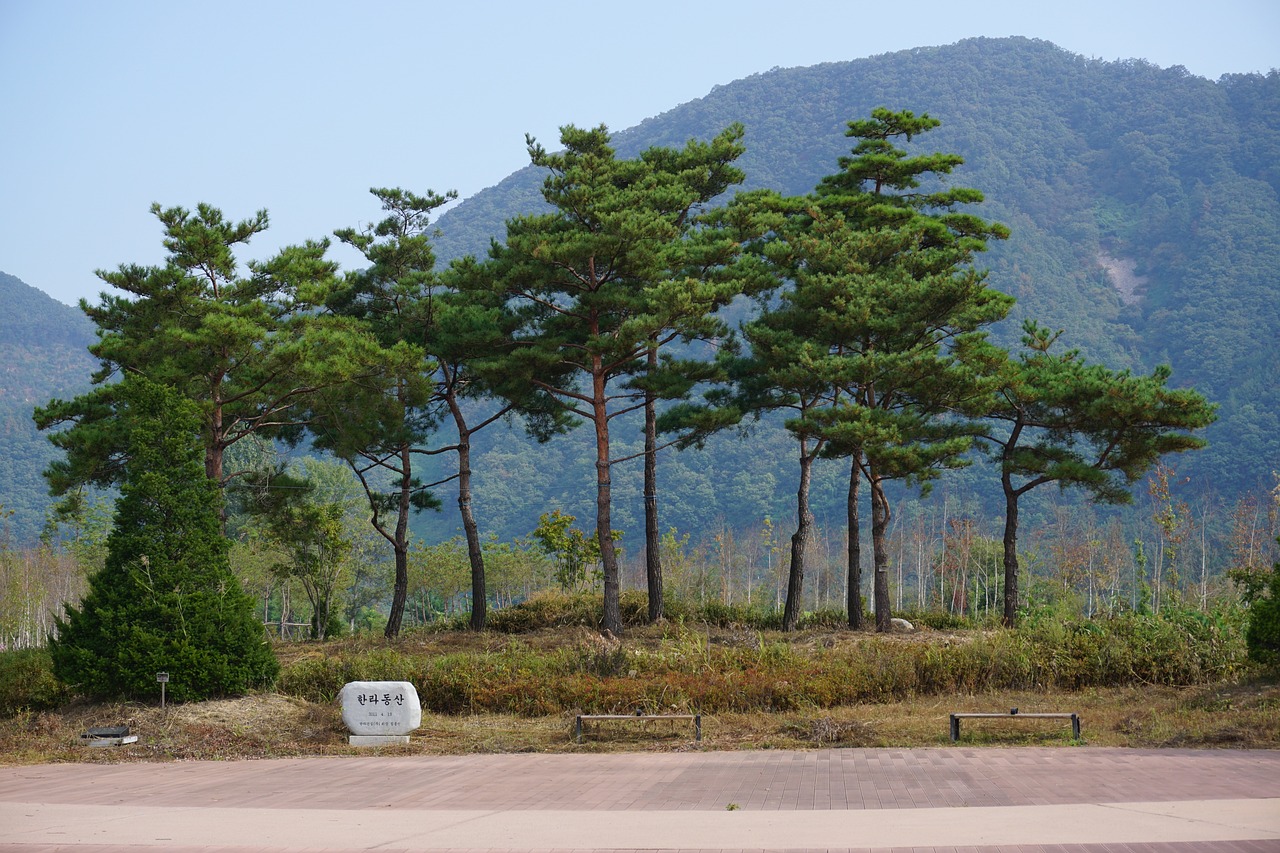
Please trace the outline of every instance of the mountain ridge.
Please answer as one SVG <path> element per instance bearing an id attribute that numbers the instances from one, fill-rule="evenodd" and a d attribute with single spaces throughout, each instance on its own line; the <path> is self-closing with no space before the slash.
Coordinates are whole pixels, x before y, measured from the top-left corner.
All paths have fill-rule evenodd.
<path id="1" fill-rule="evenodd" d="M 1024 317 L 1066 331 L 1063 342 L 1112 367 L 1146 371 L 1165 361 L 1173 366 L 1173 386 L 1193 385 L 1222 406 L 1220 422 L 1208 431 L 1209 449 L 1175 460 L 1180 473 L 1225 497 L 1270 484 L 1270 472 L 1280 468 L 1280 354 L 1267 343 L 1280 336 L 1280 73 L 1224 76 L 1215 81 L 1138 60 L 1091 60 L 1038 39 L 973 39 L 841 62 L 766 71 L 725 84 L 613 135 L 624 157 L 654 145 L 681 146 L 691 138 L 707 139 L 737 120 L 746 125 L 745 188 L 769 187 L 788 194 L 807 193 L 850 150 L 844 124 L 880 105 L 934 115 L 943 125 L 915 142 L 921 149 L 957 152 L 967 159 L 952 180 L 986 193 L 979 214 L 1010 226 L 1013 235 L 980 258 L 993 286 L 1019 298 L 1013 315 L 993 332 L 1006 345 L 1016 344 Z M 735 437 L 718 438 L 707 453 L 666 454 L 662 461 L 664 524 L 690 531 L 713 521 L 782 516 L 791 500 L 791 449 L 782 436 L 758 432 L 750 451 Z M 504 538 L 528 532 L 542 510 L 558 507 L 585 517 L 591 508 L 579 495 L 589 476 L 576 433 L 537 447 L 511 431 L 483 437 L 476 465 L 477 503 L 488 507 L 484 524 Z M 503 238 L 506 218 L 539 209 L 542 174 L 528 166 L 462 201 L 441 216 L 435 249 L 442 263 L 465 254 L 485 254 L 491 238 Z M 615 485 L 618 524 L 634 531 L 640 514 L 640 492 L 630 471 L 621 471 Z M 815 508 L 838 518 L 844 498 L 840 475 L 815 482 Z M 459 527 L 447 494 L 445 513 L 418 522 L 434 538 Z M 976 468 L 962 475 L 966 485 L 980 476 Z"/>
<path id="2" fill-rule="evenodd" d="M 715 87 L 708 93 L 615 134 L 615 146 L 626 156 L 653 145 L 679 146 L 691 138 L 709 138 L 734 120 L 746 126 L 745 189 L 764 186 L 789 194 L 806 194 L 851 146 L 843 134 L 846 121 L 864 117 L 877 105 L 929 113 L 943 125 L 915 142 L 917 148 L 956 152 L 966 158 L 952 180 L 985 192 L 980 215 L 1010 225 L 1013 234 L 981 258 L 993 286 L 1018 298 L 1018 306 L 993 334 L 1003 344 L 1016 346 L 1024 318 L 1066 330 L 1066 344 L 1113 367 L 1146 371 L 1163 362 L 1173 365 L 1173 385 L 1194 385 L 1223 406 L 1219 423 L 1209 430 L 1211 447 L 1178 463 L 1204 481 L 1224 476 L 1237 488 L 1261 485 L 1280 464 L 1280 439 L 1267 439 L 1272 413 L 1280 412 L 1280 394 L 1256 377 L 1280 375 L 1280 358 L 1271 349 L 1249 345 L 1244 329 L 1259 337 L 1280 335 L 1280 303 L 1273 271 L 1280 262 L 1280 74 L 1226 75 L 1215 81 L 1137 59 L 1107 61 L 1076 55 L 1042 39 L 969 38 L 951 45 L 917 48 L 860 59 L 763 72 Z M 540 175 L 527 167 L 451 209 L 438 219 L 440 259 L 484 253 L 491 237 L 502 238 L 505 217 L 538 209 Z"/>
<path id="3" fill-rule="evenodd" d="M 0 313 L 0 507 L 13 514 L 7 521 L 8 534 L 17 542 L 32 542 L 44 525 L 45 512 L 52 502 L 41 473 L 58 452 L 36 428 L 31 416 L 33 409 L 55 397 L 69 397 L 90 388 L 90 374 L 97 364 L 86 349 L 95 338 L 93 324 L 81 312 L 11 275 L 0 271 L 0 303 L 7 309 Z"/>

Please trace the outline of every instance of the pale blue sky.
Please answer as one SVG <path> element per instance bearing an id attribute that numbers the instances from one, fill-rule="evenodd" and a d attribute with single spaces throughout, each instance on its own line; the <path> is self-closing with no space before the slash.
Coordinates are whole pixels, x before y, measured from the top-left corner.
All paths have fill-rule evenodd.
<path id="1" fill-rule="evenodd" d="M 238 219 L 268 207 L 273 227 L 254 241 L 248 257 L 265 257 L 282 245 L 372 220 L 379 212 L 367 190 L 374 185 L 475 193 L 526 164 L 525 132 L 553 146 L 561 124 L 605 124 L 618 131 L 740 77 L 770 69 L 848 60 L 914 47 L 949 44 L 971 36 L 1042 38 L 1088 58 L 1139 58 L 1214 79 L 1225 73 L 1266 72 L 1280 65 L 1280 4 L 1273 0 L 958 3 L 926 0 L 896 4 L 794 0 L 595 2 L 328 2 L 133 0 L 0 0 L 0 268 L 68 303 L 100 292 L 94 269 L 161 261 L 160 232 L 148 206 L 211 203 Z"/>

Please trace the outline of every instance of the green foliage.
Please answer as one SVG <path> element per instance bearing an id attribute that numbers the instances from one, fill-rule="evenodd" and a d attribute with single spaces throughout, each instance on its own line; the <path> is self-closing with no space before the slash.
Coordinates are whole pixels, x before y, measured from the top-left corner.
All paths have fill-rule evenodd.
<path id="1" fill-rule="evenodd" d="M 1028 320 L 1024 325 L 1024 350 L 1017 361 L 1006 362 L 992 405 L 984 414 L 1007 428 L 1006 434 L 990 433 L 987 438 L 1004 450 L 1001 456 L 1004 472 L 1018 477 L 1017 494 L 1048 482 L 1087 488 L 1098 501 L 1127 502 L 1131 497 L 1127 487 L 1138 480 L 1162 455 L 1201 448 L 1206 442 L 1189 434 L 1214 422 L 1216 408 L 1194 389 L 1166 387 L 1172 372 L 1166 365 L 1146 377 L 1086 362 L 1077 350 L 1051 354 L 1050 349 L 1060 336 Z"/>
<path id="2" fill-rule="evenodd" d="M 1231 75 L 1215 82 L 1146 63 L 1092 61 L 1039 40 L 969 39 L 958 44 L 805 68 L 781 69 L 733 82 L 613 137 L 620 158 L 634 157 L 649 146 L 681 146 L 690 138 L 709 139 L 733 121 L 745 123 L 747 149 L 733 164 L 747 175 L 743 186 L 790 194 L 808 193 L 838 157 L 851 154 L 832 117 L 866 116 L 881 103 L 919 105 L 944 123 L 916 139 L 965 158 L 965 184 L 986 191 L 989 215 L 1013 226 L 1013 236 L 988 251 L 989 286 L 1019 298 L 1009 321 L 992 329 L 995 340 L 1014 347 L 1022 321 L 1032 317 L 1051 328 L 1067 328 L 1084 357 L 1141 375 L 1167 361 L 1179 383 L 1194 383 L 1221 406 L 1219 420 L 1204 433 L 1211 445 L 1180 464 L 1181 473 L 1227 497 L 1253 487 L 1269 474 L 1263 461 L 1280 458 L 1279 349 L 1256 344 L 1280 336 L 1273 286 L 1280 232 L 1277 109 L 1280 73 Z M 78 397 L 86 389 L 92 328 L 82 317 L 8 278 L 0 278 L 0 301 L 12 308 L 0 330 L 0 359 L 9 366 L 0 400 L 0 475 L 19 544 L 35 541 L 48 503 L 35 471 L 52 461 L 52 448 L 35 446 L 28 401 Z M 761 424 L 752 446 L 726 435 L 709 441 L 706 452 L 667 458 L 663 474 L 663 520 L 697 536 L 717 516 L 742 529 L 770 512 L 778 519 L 793 492 L 781 420 Z M 438 222 L 445 233 L 431 243 L 441 259 L 483 254 L 508 218 L 547 210 L 539 188 L 546 173 L 527 168 L 448 211 Z M 522 468 L 527 457 L 552 459 L 551 471 L 519 482 L 520 506 L 558 506 L 585 518 L 591 506 L 576 483 L 593 475 L 595 460 L 566 441 L 537 449 L 502 431 L 484 447 L 501 451 L 503 468 Z M 485 491 L 486 528 L 508 538 L 530 529 L 535 517 L 508 506 L 506 471 L 486 472 L 477 453 L 477 499 Z M 615 527 L 636 530 L 643 496 L 620 474 L 614 483 Z M 414 532 L 447 539 L 459 522 L 448 485 L 438 490 L 447 512 L 417 519 Z M 190 316 L 244 330 L 233 314 L 193 305 Z M 837 492 L 814 487 L 817 517 L 839 509 Z M 174 237 L 191 238 L 201 217 L 195 210 Z M 237 287 L 253 279 L 266 288 L 275 266 L 258 276 L 236 274 Z M 271 294 L 272 305 L 296 304 L 289 286 Z M 926 196 L 947 190 L 948 183 L 925 183 L 911 191 Z M 131 296 L 141 317 L 151 297 Z M 616 435 L 636 428 L 618 419 Z M 190 293 L 172 292 L 175 306 Z M 962 485 L 973 489 L 976 471 Z"/>
<path id="3" fill-rule="evenodd" d="M 69 400 L 54 399 L 34 412 L 40 429 L 67 428 L 50 434 L 50 440 L 67 454 L 49 467 L 45 473 L 55 494 L 73 494 L 84 485 L 109 486 L 120 481 L 130 436 L 121 427 L 119 389 L 110 381 L 130 371 L 171 387 L 201 409 L 205 474 L 220 485 L 224 482 L 223 455 L 228 448 L 253 432 L 297 437 L 291 410 L 313 387 L 332 380 L 345 338 L 332 336 L 333 323 L 313 310 L 306 293 L 334 273 L 335 265 L 325 259 L 326 241 L 287 247 L 266 261 L 249 263 L 250 276 L 243 275 L 233 250 L 267 228 L 266 210 L 240 222 L 226 219 L 219 209 L 201 203 L 194 211 L 153 205 L 151 210 L 164 228 L 167 258 L 163 266 L 122 265 L 116 272 L 99 271 L 99 277 L 116 290 L 103 294 L 99 305 L 81 301 L 81 308 L 98 327 L 98 339 L 89 349 L 100 362 L 92 391 Z"/>
<path id="4" fill-rule="evenodd" d="M 1249 490 L 1270 473 L 1262 461 L 1280 459 L 1280 383 L 1280 348 L 1256 345 L 1280 337 L 1273 282 L 1280 242 L 1280 206 L 1276 202 L 1280 73 L 1233 75 L 1216 82 L 1139 61 L 1109 62 L 1087 59 L 1038 39 L 982 39 L 806 68 L 779 69 L 738 80 L 616 136 L 622 154 L 707 136 L 735 120 L 747 126 L 747 150 L 736 164 L 748 175 L 744 185 L 786 195 L 808 193 L 838 157 L 850 155 L 845 139 L 833 133 L 833 116 L 867 115 L 880 104 L 920 105 L 944 124 L 915 140 L 964 158 L 964 182 L 988 195 L 983 210 L 1012 228 L 1010 239 L 993 243 L 986 256 L 989 287 L 1018 299 L 1007 321 L 992 327 L 992 338 L 1015 348 L 1024 319 L 1067 330 L 1084 358 L 1141 375 L 1167 362 L 1178 385 L 1194 385 L 1220 407 L 1219 420 L 1203 433 L 1210 446 L 1180 463 L 1180 472 L 1226 496 Z M 671 458 L 667 468 L 695 472 L 701 493 L 664 471 L 663 522 L 697 534 L 720 514 L 735 528 L 744 528 L 794 497 L 794 461 L 772 448 L 785 443 L 778 420 L 758 427 L 750 453 L 734 435 L 711 440 L 703 454 Z M 524 169 L 443 215 L 437 247 L 443 257 L 482 252 L 512 212 L 537 212 L 539 175 Z M 777 486 L 748 510 L 733 483 L 744 471 L 776 477 Z M 558 481 L 542 486 L 533 504 L 584 512 L 571 485 Z M 842 494 L 823 502 L 815 491 L 815 515 L 839 511 Z M 640 496 L 628 502 L 618 494 L 616 512 L 641 517 Z M 923 195 L 945 191 L 950 184 L 937 181 L 913 190 Z M 970 490 L 983 472 L 973 471 L 962 487 Z M 503 536 L 528 528 L 515 523 Z"/>
<path id="5" fill-rule="evenodd" d="M 895 479 L 925 484 L 941 469 L 961 466 L 972 437 L 950 414 L 980 392 L 979 375 L 967 353 L 983 338 L 979 330 L 1007 315 L 1013 299 L 985 286 L 986 275 L 970 267 L 975 253 L 985 250 L 987 240 L 1008 237 L 1008 228 L 954 208 L 983 201 L 981 192 L 963 187 L 919 194 L 916 189 L 949 173 L 964 160 L 953 154 L 911 155 L 897 145 L 941 124 L 928 116 L 877 108 L 869 120 L 849 121 L 847 135 L 858 140 L 851 156 L 839 158 L 840 171 L 821 180 L 814 196 L 785 199 L 769 194 L 739 196 L 729 209 L 744 208 L 743 220 L 757 224 L 753 245 L 771 282 L 760 314 L 742 327 L 749 355 L 726 354 L 727 372 L 739 389 L 729 413 L 782 410 L 799 445 L 798 529 L 793 537 L 784 626 L 797 626 L 806 550 L 813 524 L 810 497 L 813 461 L 822 455 L 849 459 L 871 486 L 875 559 L 875 609 L 878 629 L 887 630 L 890 620 L 884 535 L 890 512 L 884 484 Z M 714 403 L 726 395 L 717 390 L 709 396 Z"/>
<path id="6" fill-rule="evenodd" d="M 41 435 L 32 419 L 32 401 L 78 394 L 87 389 L 94 362 L 86 349 L 93 341 L 92 325 L 83 315 L 12 276 L 0 272 L 0 303 L 6 307 L 0 319 L 0 364 L 5 365 L 0 382 L 0 483 L 4 483 L 3 505 L 14 514 L 6 523 L 14 544 L 22 547 L 37 542 L 51 502 L 47 485 L 39 473 L 57 457 L 57 450 Z"/>
<path id="7" fill-rule="evenodd" d="M 589 578 L 588 567 L 599 564 L 601 550 L 596 535 L 588 535 L 578 528 L 571 526 L 576 518 L 557 509 L 549 513 L 542 514 L 532 535 L 546 554 L 554 559 L 556 567 L 554 577 L 558 585 L 566 592 L 579 591 L 596 585 L 603 575 L 598 569 Z M 621 538 L 621 531 L 614 531 L 613 540 Z"/>
<path id="8" fill-rule="evenodd" d="M 152 698 L 157 692 L 155 672 L 170 672 L 170 695 L 176 702 L 238 694 L 271 682 L 279 667 L 247 599 L 229 568 L 226 541 L 221 534 L 221 491 L 203 472 L 199 408 L 170 389 L 132 376 L 116 387 L 129 437 L 122 489 L 104 568 L 90 578 L 89 592 L 78 606 L 70 606 L 50 647 L 55 675 L 75 691 L 94 697 Z"/>
<path id="9" fill-rule="evenodd" d="M 57 707 L 67 701 L 68 693 L 64 685 L 54 676 L 52 657 L 47 649 L 22 649 L 0 652 L 0 718 L 10 717 L 22 711 L 38 711 Z"/>
<path id="10" fill-rule="evenodd" d="M 269 570 L 275 579 L 295 578 L 301 581 L 311 605 L 311 638 L 322 639 L 343 628 L 339 613 L 341 593 L 352 585 L 355 526 L 360 525 L 358 487 L 349 470 L 343 465 L 310 458 L 303 463 L 300 475 L 287 470 L 270 469 L 245 474 L 230 490 L 242 510 L 250 515 L 255 534 L 285 556 Z"/>
<path id="11" fill-rule="evenodd" d="M 399 189 L 373 188 L 386 217 L 361 231 L 347 227 L 334 232 L 339 240 L 360 252 L 369 265 L 332 282 L 323 299 L 328 309 L 346 320 L 353 344 L 351 372 L 360 377 L 356 382 L 330 386 L 312 399 L 308 421 L 316 446 L 333 452 L 353 469 L 367 495 L 371 526 L 392 546 L 395 578 L 386 634 L 394 637 L 401 628 L 408 587 L 409 516 L 416 511 L 439 508 L 440 502 L 420 477 L 420 457 L 439 424 L 434 341 L 439 323 L 435 306 L 441 290 L 428 228 L 432 212 L 456 196 L 451 192 L 441 196 L 430 190 L 424 197 Z"/>
<path id="12" fill-rule="evenodd" d="M 1013 625 L 1018 607 L 1018 501 L 1030 491 L 1048 483 L 1085 489 L 1095 501 L 1124 504 L 1131 500 L 1130 487 L 1165 455 L 1202 448 L 1206 441 L 1190 433 L 1214 423 L 1216 407 L 1195 390 L 1166 388 L 1172 370 L 1161 365 L 1147 377 L 1086 362 L 1077 350 L 1055 353 L 1049 352 L 1061 335 L 1028 320 L 1024 323 L 1023 350 L 1015 360 L 998 350 L 982 348 L 992 380 L 988 395 L 969 410 L 985 421 L 979 433 L 1000 465 L 1000 479 L 1005 499 L 1004 620 Z"/>
<path id="13" fill-rule="evenodd" d="M 1253 605 L 1264 599 L 1269 591 L 1274 589 L 1279 567 L 1273 566 L 1269 569 L 1264 565 L 1245 558 L 1244 565 L 1238 565 L 1228 570 L 1228 575 L 1234 585 L 1239 588 L 1241 601 L 1247 605 Z"/>
<path id="14" fill-rule="evenodd" d="M 581 592 L 569 592 L 562 590 L 543 590 L 515 605 L 494 612 L 488 628 L 499 633 L 516 634 L 552 628 L 571 626 L 599 627 L 601 600 L 599 593 Z M 646 605 L 642 595 L 634 591 L 628 591 L 621 596 L 620 607 L 624 626 L 637 626 L 645 623 Z"/>
<path id="15" fill-rule="evenodd" d="M 323 703 L 333 703 L 345 683 L 360 680 L 380 680 L 413 681 L 416 674 L 413 669 L 415 662 L 409 657 L 392 648 L 363 650 L 344 656 L 308 656 L 286 667 L 280 673 L 276 686 L 281 693 Z"/>
<path id="16" fill-rule="evenodd" d="M 543 195 L 552 212 L 512 217 L 506 224 L 506 244 L 491 247 L 491 274 L 524 319 L 504 370 L 561 398 L 573 413 L 592 424 L 595 444 L 596 526 L 604 584 L 603 628 L 616 633 L 619 629 L 620 568 L 612 539 L 611 420 L 647 394 L 677 397 L 687 394 L 705 368 L 685 360 L 647 358 L 675 340 L 715 336 L 724 326 L 711 315 L 742 291 L 736 280 L 713 274 L 736 256 L 737 242 L 717 229 L 695 230 L 699 209 L 744 177 L 732 163 L 742 154 L 743 127 L 736 124 L 718 133 L 708 144 L 690 140 L 683 149 L 653 147 L 630 159 L 618 158 L 604 126 L 584 131 L 571 125 L 561 128 L 562 152 L 549 153 L 531 137 L 527 141 L 531 163 L 544 171 Z"/>
<path id="17" fill-rule="evenodd" d="M 1257 597 L 1249 609 L 1249 622 L 1245 637 L 1250 658 L 1261 663 L 1272 665 L 1280 663 L 1280 564 L 1276 564 L 1271 573 L 1268 586 L 1269 595 Z"/>

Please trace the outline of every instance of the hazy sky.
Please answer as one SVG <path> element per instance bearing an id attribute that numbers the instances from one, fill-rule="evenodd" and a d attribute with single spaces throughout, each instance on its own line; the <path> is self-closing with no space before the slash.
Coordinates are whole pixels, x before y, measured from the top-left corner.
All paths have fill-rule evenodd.
<path id="1" fill-rule="evenodd" d="M 1226 73 L 1265 72 L 1280 66 L 1280 4 L 1276 0 L 1009 2 L 962 3 L 925 0 L 895 4 L 793 0 L 594 2 L 398 2 L 113 0 L 0 0 L 0 269 L 69 303 L 100 292 L 94 269 L 162 261 L 159 225 L 147 210 L 152 202 L 190 207 L 205 200 L 237 219 L 267 207 L 272 224 L 243 257 L 266 257 L 283 245 L 373 220 L 379 212 L 369 187 L 390 186 L 474 194 L 526 164 L 525 132 L 554 147 L 561 124 L 608 125 L 617 131 L 707 93 L 714 86 L 769 69 L 848 60 L 914 47 L 943 45 L 974 36 L 1041 38 L 1092 59 L 1140 58 L 1214 79 Z"/>

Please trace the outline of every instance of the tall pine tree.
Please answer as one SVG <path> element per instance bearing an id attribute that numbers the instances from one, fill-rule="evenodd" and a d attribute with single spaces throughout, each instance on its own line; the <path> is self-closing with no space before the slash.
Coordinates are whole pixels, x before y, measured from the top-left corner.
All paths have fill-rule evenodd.
<path id="1" fill-rule="evenodd" d="M 744 198 L 740 204 L 783 216 L 763 229 L 755 249 L 772 270 L 777 296 L 743 332 L 753 351 L 737 369 L 745 393 L 738 406 L 791 407 L 794 411 L 787 425 L 801 445 L 797 532 L 792 539 L 792 563 L 784 627 L 795 627 L 803 581 L 804 552 L 811 527 L 807 490 L 812 462 L 819 454 L 851 458 L 849 501 L 849 622 L 858 628 L 861 614 L 857 492 L 858 477 L 866 478 L 871 491 L 876 629 L 890 628 L 887 534 L 891 511 L 884 484 L 897 478 L 926 484 L 941 468 L 960 464 L 972 438 L 949 412 L 982 392 L 979 377 L 965 356 L 981 338 L 981 328 L 1005 316 L 1013 300 L 985 287 L 985 275 L 969 266 L 974 254 L 1008 230 L 955 208 L 982 200 L 975 189 L 922 187 L 961 163 L 959 156 L 943 154 L 911 156 L 896 145 L 938 125 L 936 119 L 880 108 L 867 120 L 849 122 L 848 135 L 860 139 L 851 156 L 840 159 L 841 172 L 824 179 L 811 197 L 794 199 Z"/>
<path id="2" fill-rule="evenodd" d="M 563 152 L 550 153 L 529 138 L 531 163 L 549 171 L 542 194 L 554 211 L 509 220 L 505 246 L 496 246 L 493 253 L 504 289 L 527 318 L 509 362 L 511 371 L 564 400 L 569 409 L 593 425 L 596 475 L 596 530 L 604 576 L 603 630 L 620 633 L 620 575 L 611 522 L 612 490 L 611 421 L 644 406 L 644 391 L 658 392 L 664 383 L 659 371 L 678 372 L 681 366 L 669 362 L 635 381 L 653 351 L 677 339 L 702 336 L 714 329 L 713 310 L 731 300 L 736 284 L 689 273 L 698 263 L 682 251 L 692 209 L 740 178 L 729 165 L 741 154 L 741 127 L 731 127 L 706 144 L 691 142 L 681 153 L 657 148 L 631 159 L 618 159 L 603 126 L 588 131 L 569 126 L 562 129 Z"/>
<path id="3" fill-rule="evenodd" d="M 97 306 L 81 300 L 81 309 L 98 325 L 98 339 L 89 349 L 101 362 L 93 378 L 96 388 L 69 401 L 54 400 L 34 412 L 39 428 L 69 427 L 50 435 L 51 442 L 66 451 L 66 457 L 51 464 L 46 474 L 55 493 L 73 495 L 83 485 L 107 486 L 120 481 L 128 438 L 119 427 L 116 379 L 130 371 L 171 387 L 201 408 L 205 474 L 220 486 L 239 472 L 223 470 L 226 450 L 250 434 L 296 434 L 300 424 L 299 403 L 313 390 L 335 380 L 331 372 L 343 338 L 331 336 L 332 323 L 314 312 L 314 287 L 332 278 L 336 266 L 325 258 L 326 241 L 288 247 L 266 261 L 250 263 L 245 276 L 233 251 L 267 228 L 266 210 L 240 222 L 225 219 L 221 211 L 203 203 L 195 209 L 151 207 L 164 229 L 165 263 L 157 266 L 123 265 L 113 272 L 98 271 L 99 277 L 120 293 L 103 293 Z"/>

